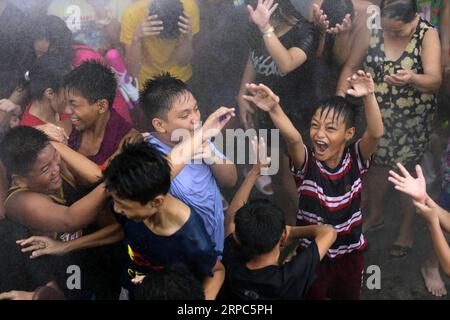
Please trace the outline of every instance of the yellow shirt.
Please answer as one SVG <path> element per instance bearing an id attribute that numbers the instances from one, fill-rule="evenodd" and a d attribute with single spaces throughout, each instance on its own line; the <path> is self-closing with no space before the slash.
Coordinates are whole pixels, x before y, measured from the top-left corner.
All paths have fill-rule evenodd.
<path id="1" fill-rule="evenodd" d="M 191 65 L 179 66 L 173 56 L 173 52 L 178 44 L 177 40 L 168 40 L 152 36 L 148 36 L 143 41 L 143 48 L 144 54 L 139 79 L 141 89 L 146 80 L 150 79 L 164 72 L 170 72 L 170 74 L 186 82 L 192 77 L 192 69 Z M 134 4 L 127 8 L 122 17 L 122 25 L 120 41 L 129 46 L 132 42 L 134 33 L 136 29 L 142 22 L 148 14 L 149 3 L 154 0 L 139 0 Z M 199 10 L 195 0 L 182 0 L 184 8 L 191 21 L 193 34 L 200 32 L 200 25 Z"/>

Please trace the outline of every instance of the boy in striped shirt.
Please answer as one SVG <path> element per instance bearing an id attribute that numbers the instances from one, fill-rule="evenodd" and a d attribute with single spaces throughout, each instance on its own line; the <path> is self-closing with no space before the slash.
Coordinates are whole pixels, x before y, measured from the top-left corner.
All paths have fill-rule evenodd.
<path id="1" fill-rule="evenodd" d="M 336 242 L 328 251 L 327 256 L 318 267 L 318 278 L 309 291 L 307 298 L 316 300 L 329 298 L 340 299 L 360 299 L 364 260 L 362 252 L 367 245 L 362 233 L 362 215 L 360 206 L 362 185 L 361 179 L 369 167 L 371 158 L 383 134 L 383 125 L 380 110 L 374 92 L 374 85 L 371 75 L 360 70 L 347 80 L 351 86 L 347 93 L 355 97 L 363 97 L 367 127 L 361 139 L 350 144 L 355 135 L 356 107 L 341 97 L 333 97 L 323 101 L 315 110 L 310 126 L 311 149 L 304 144 L 301 135 L 283 111 L 279 103 L 279 98 L 267 87 L 263 85 L 248 84 L 247 88 L 251 95 L 243 97 L 269 114 L 275 125 L 280 131 L 287 144 L 292 166 L 292 172 L 297 185 L 300 198 L 297 225 L 332 225 L 338 233 Z M 305 239 L 300 243 L 306 247 L 309 241 Z"/>

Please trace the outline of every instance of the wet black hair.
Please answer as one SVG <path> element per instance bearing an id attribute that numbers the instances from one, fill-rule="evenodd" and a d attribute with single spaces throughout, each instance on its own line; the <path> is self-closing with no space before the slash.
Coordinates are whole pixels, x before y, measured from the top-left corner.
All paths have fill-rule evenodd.
<path id="1" fill-rule="evenodd" d="M 169 191 L 171 183 L 170 177 L 170 167 L 165 155 L 156 147 L 144 141 L 139 143 L 126 145 L 121 153 L 113 159 L 108 167 L 104 172 L 104 178 L 107 190 L 115 193 L 120 199 L 136 201 L 143 205 L 145 205 L 159 195 L 166 195 Z"/>
<path id="2" fill-rule="evenodd" d="M 57 92 L 62 88 L 63 84 L 64 76 L 70 72 L 70 65 L 66 62 L 64 58 L 59 55 L 51 54 L 46 54 L 38 58 L 37 58 L 32 68 L 27 72 L 25 76 L 32 99 L 39 100 L 43 97 L 45 90 L 50 88 Z"/>
<path id="3" fill-rule="evenodd" d="M 53 15 L 47 15 L 43 16 L 39 15 L 37 16 L 33 16 L 30 33 L 33 43 L 39 40 L 47 40 L 49 43 L 49 52 L 62 56 L 67 63 L 72 63 L 74 52 L 72 45 L 74 44 L 72 32 L 70 30 L 62 19 Z"/>
<path id="4" fill-rule="evenodd" d="M 179 17 L 183 15 L 184 10 L 183 3 L 179 0 L 153 0 L 149 6 L 149 15 L 158 15 L 158 19 L 163 20 L 163 31 L 159 35 L 159 37 L 170 40 L 177 39 L 180 33 L 178 23 Z"/>
<path id="5" fill-rule="evenodd" d="M 6 132 L 3 139 L 0 144 L 0 158 L 10 179 L 12 175 L 24 176 L 28 174 L 35 162 L 39 154 L 45 147 L 49 145 L 50 141 L 47 135 L 41 131 L 32 127 L 22 126 L 18 126 Z"/>
<path id="6" fill-rule="evenodd" d="M 179 263 L 167 267 L 162 270 L 155 270 L 146 275 L 141 284 L 136 285 L 134 292 L 135 300 L 205 300 L 204 290 L 200 282 L 184 264 L 179 264 Z"/>
<path id="7" fill-rule="evenodd" d="M 329 23 L 329 27 L 334 27 L 338 24 L 341 24 L 346 15 L 349 14 L 353 17 L 354 15 L 354 9 L 353 5 L 352 0 L 324 0 L 321 6 L 321 8 L 327 16 Z"/>
<path id="8" fill-rule="evenodd" d="M 390 19 L 399 20 L 405 23 L 408 23 L 414 20 L 418 12 L 417 4 L 415 0 L 386 0 L 381 2 L 381 17 Z"/>
<path id="9" fill-rule="evenodd" d="M 319 102 L 313 113 L 313 117 L 319 109 L 321 118 L 324 114 L 326 118 L 331 111 L 333 117 L 333 121 L 338 119 L 339 117 L 343 117 L 345 122 L 346 128 L 350 128 L 355 127 L 358 116 L 358 112 L 359 108 L 355 105 L 349 102 L 346 98 L 339 96 L 334 96 L 323 100 Z"/>
<path id="10" fill-rule="evenodd" d="M 239 242 L 239 248 L 245 261 L 249 261 L 255 257 L 272 251 L 280 240 L 283 232 L 286 226 L 283 212 L 268 200 L 264 199 L 257 199 L 246 204 L 237 211 L 234 219 L 235 225 L 235 235 Z"/>
<path id="11" fill-rule="evenodd" d="M 167 119 L 167 114 L 170 110 L 175 100 L 185 94 L 190 92 L 190 90 L 186 84 L 181 80 L 173 76 L 169 73 L 162 73 L 162 74 L 152 79 L 146 81 L 143 89 L 140 93 L 140 98 L 141 106 L 148 121 L 151 122 L 156 117 L 163 119 Z"/>
<path id="12" fill-rule="evenodd" d="M 64 86 L 68 92 L 71 92 L 84 98 L 91 104 L 93 104 L 100 100 L 105 99 L 108 101 L 109 109 L 112 109 L 116 94 L 117 82 L 114 73 L 111 68 L 96 60 L 88 60 L 70 72 L 64 79 Z"/>

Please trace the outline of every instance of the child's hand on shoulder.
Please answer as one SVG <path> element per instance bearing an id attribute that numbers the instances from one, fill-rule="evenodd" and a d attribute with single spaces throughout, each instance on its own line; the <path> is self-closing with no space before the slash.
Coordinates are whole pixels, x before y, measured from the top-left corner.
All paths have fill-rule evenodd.
<path id="1" fill-rule="evenodd" d="M 375 90 L 375 87 L 373 79 L 370 73 L 366 73 L 361 70 L 357 71 L 357 72 L 347 79 L 352 88 L 347 91 L 347 95 L 348 94 L 355 97 L 362 97 L 374 94 Z"/>

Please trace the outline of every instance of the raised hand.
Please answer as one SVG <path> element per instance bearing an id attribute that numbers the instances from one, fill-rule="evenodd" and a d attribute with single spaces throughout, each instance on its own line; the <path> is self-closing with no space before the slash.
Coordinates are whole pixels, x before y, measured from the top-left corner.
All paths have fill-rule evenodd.
<path id="1" fill-rule="evenodd" d="M 374 93 L 375 89 L 374 82 L 370 73 L 366 73 L 360 69 L 353 75 L 347 79 L 348 82 L 352 88 L 347 91 L 347 94 L 351 95 L 355 97 L 361 97 L 369 95 Z"/>
<path id="2" fill-rule="evenodd" d="M 246 89 L 253 95 L 242 95 L 243 99 L 253 103 L 259 108 L 264 111 L 269 112 L 273 111 L 279 104 L 280 98 L 272 92 L 270 88 L 262 84 L 257 85 L 255 84 L 246 84 Z"/>
<path id="3" fill-rule="evenodd" d="M 52 239 L 48 237 L 34 236 L 27 239 L 22 240 L 18 240 L 16 243 L 22 247 L 21 251 L 25 253 L 27 252 L 31 252 L 30 258 L 34 259 L 38 257 L 47 255 L 60 256 L 65 255 L 67 247 L 67 243 L 57 240 Z"/>
<path id="4" fill-rule="evenodd" d="M 159 36 L 163 29 L 164 29 L 163 25 L 163 21 L 159 19 L 157 15 L 150 15 L 145 18 L 145 19 L 140 26 L 136 29 L 135 34 L 136 37 L 140 38 L 150 36 Z"/>
<path id="5" fill-rule="evenodd" d="M 397 162 L 397 166 L 403 176 L 400 175 L 391 170 L 389 172 L 390 176 L 388 180 L 395 185 L 395 189 L 408 195 L 412 197 L 415 201 L 420 203 L 424 203 L 428 196 L 426 192 L 426 183 L 420 165 L 416 165 L 417 178 L 412 177 L 403 165 Z"/>
<path id="6" fill-rule="evenodd" d="M 327 15 L 320 9 L 319 5 L 315 4 L 313 4 L 313 22 L 314 24 L 322 34 L 326 32 L 329 28 L 329 21 Z"/>
<path id="7" fill-rule="evenodd" d="M 192 30 L 192 26 L 191 21 L 189 17 L 186 12 L 183 12 L 183 16 L 180 16 L 179 19 L 178 23 L 180 34 L 181 34 L 183 38 L 192 40 L 192 35 L 193 37 Z"/>
<path id="8" fill-rule="evenodd" d="M 278 5 L 276 2 L 274 5 L 274 0 L 259 0 L 255 9 L 250 5 L 247 6 L 247 9 L 253 22 L 257 25 L 261 32 L 265 32 L 270 27 L 269 22 L 273 12 L 277 9 Z M 281 1 L 287 1 L 283 0 Z"/>
<path id="9" fill-rule="evenodd" d="M 237 98 L 237 100 L 239 108 L 239 114 L 240 118 L 245 130 L 251 129 L 250 128 L 249 118 L 250 116 L 255 114 L 255 110 L 250 104 L 250 103 L 241 96 Z"/>
<path id="10" fill-rule="evenodd" d="M 202 128 L 203 134 L 203 140 L 207 140 L 212 138 L 219 134 L 220 132 L 225 126 L 235 115 L 235 108 L 231 108 L 221 107 L 209 116 L 205 122 Z"/>
<path id="11" fill-rule="evenodd" d="M 327 28 L 326 32 L 330 34 L 334 34 L 335 35 L 339 34 L 344 33 L 350 30 L 352 26 L 351 16 L 352 15 L 348 14 L 344 17 L 343 22 L 339 24 L 339 23 L 332 27 Z"/>
<path id="12" fill-rule="evenodd" d="M 259 176 L 264 175 L 264 171 L 269 167 L 271 160 L 271 158 L 267 156 L 267 147 L 265 142 L 263 138 L 259 138 L 259 142 L 257 136 L 255 136 L 251 141 L 253 153 L 256 157 L 256 164 L 254 164 L 251 170 L 251 172 Z"/>

